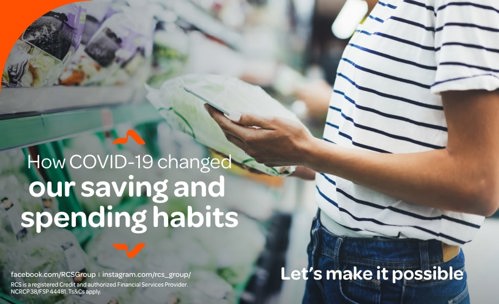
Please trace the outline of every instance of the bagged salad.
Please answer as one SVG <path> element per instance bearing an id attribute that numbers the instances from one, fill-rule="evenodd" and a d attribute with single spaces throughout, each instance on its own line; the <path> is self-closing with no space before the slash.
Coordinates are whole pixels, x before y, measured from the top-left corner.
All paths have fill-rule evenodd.
<path id="1" fill-rule="evenodd" d="M 204 103 L 208 100 L 222 108 L 229 109 L 234 115 L 233 120 L 239 120 L 236 116 L 242 113 L 255 114 L 262 116 L 280 117 L 292 120 L 299 121 L 297 117 L 259 87 L 244 82 L 235 78 L 225 76 L 192 74 L 169 80 L 163 84 L 159 90 L 149 88 L 147 98 L 166 120 L 171 127 L 187 134 L 200 143 L 214 150 L 226 155 L 230 155 L 235 162 L 269 175 L 276 176 L 289 174 L 293 172 L 295 168 L 291 166 L 281 167 L 269 167 L 258 162 L 241 149 L 227 140 L 221 129 L 204 108 Z"/>
<path id="2" fill-rule="evenodd" d="M 41 87 L 54 85 L 71 57 L 80 45 L 85 21 L 85 10 L 78 4 L 71 4 L 48 12 L 28 27 L 15 44 L 9 56 L 2 75 L 2 87 Z"/>
<path id="3" fill-rule="evenodd" d="M 154 87 L 159 87 L 165 80 L 178 75 L 183 71 L 187 63 L 189 44 L 189 39 L 187 34 L 173 23 L 160 22 L 154 35 L 152 67 L 151 75 L 148 80 L 148 84 Z"/>
<path id="4" fill-rule="evenodd" d="M 152 19 L 129 7 L 124 6 L 118 11 L 115 6 L 109 6 L 106 14 L 97 15 L 95 23 L 90 22 L 87 26 L 89 31 L 85 37 L 91 37 L 78 51 L 69 65 L 59 79 L 60 85 L 105 86 L 122 85 L 130 82 L 133 76 L 135 82 L 140 83 L 145 82 L 149 71 L 149 63 L 152 51 L 152 45 L 153 23 Z M 97 26 L 98 30 L 94 31 Z"/>
<path id="5" fill-rule="evenodd" d="M 33 238 L 27 241 L 18 243 L 10 248 L 4 260 L 4 268 L 1 287 L 6 291 L 10 290 L 11 282 L 38 283 L 46 282 L 51 283 L 62 282 L 67 283 L 83 281 L 82 277 L 66 277 L 62 278 L 52 277 L 33 277 L 15 278 L 11 277 L 11 272 L 19 272 L 17 273 L 30 272 L 52 273 L 61 272 L 77 272 L 81 273 L 86 272 L 86 267 L 87 261 L 86 256 L 73 234 L 67 230 L 54 228 L 45 231 Z M 19 295 L 19 299 L 27 303 L 54 303 L 63 298 L 62 294 L 27 294 Z"/>

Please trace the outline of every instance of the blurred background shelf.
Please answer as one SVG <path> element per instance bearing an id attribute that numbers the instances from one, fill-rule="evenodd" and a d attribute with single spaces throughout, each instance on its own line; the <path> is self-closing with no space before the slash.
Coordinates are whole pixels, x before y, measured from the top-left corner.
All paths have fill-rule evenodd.
<path id="1" fill-rule="evenodd" d="M 0 120 L 13 117 L 25 116 L 40 113 L 47 113 L 95 107 L 112 106 L 145 101 L 145 89 L 140 89 L 130 86 L 108 87 L 75 87 L 53 86 L 54 87 L 34 88 L 2 88 L 0 95 Z"/>
<path id="2" fill-rule="evenodd" d="M 25 147 L 70 137 L 80 133 L 91 131 L 101 131 L 108 130 L 119 124 L 126 123 L 141 123 L 159 121 L 161 118 L 155 109 L 148 103 L 142 103 L 140 104 L 131 104 L 102 106 L 104 105 L 73 110 L 66 110 L 44 113 L 28 113 L 13 115 L 4 118 L 0 120 L 0 130 L 8 130 L 2 136 L 2 140 L 0 144 L 0 151 L 14 148 Z"/>

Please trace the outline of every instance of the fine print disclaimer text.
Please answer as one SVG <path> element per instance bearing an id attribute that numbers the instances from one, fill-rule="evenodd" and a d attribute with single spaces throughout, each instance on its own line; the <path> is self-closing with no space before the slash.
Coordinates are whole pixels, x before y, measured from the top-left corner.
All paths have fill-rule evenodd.
<path id="1" fill-rule="evenodd" d="M 88 272 L 83 273 L 61 272 L 11 272 L 10 275 L 12 279 L 10 290 L 11 295 L 45 295 L 49 294 L 56 295 L 89 295 L 94 296 L 102 295 L 105 290 L 116 288 L 188 288 L 188 281 L 191 276 L 191 272 Z M 22 282 L 17 280 L 22 278 L 42 278 L 47 279 L 46 282 Z"/>

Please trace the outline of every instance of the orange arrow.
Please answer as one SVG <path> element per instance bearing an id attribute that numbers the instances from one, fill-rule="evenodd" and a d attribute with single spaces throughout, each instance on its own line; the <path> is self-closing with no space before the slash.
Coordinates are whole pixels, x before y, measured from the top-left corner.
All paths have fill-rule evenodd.
<path id="1" fill-rule="evenodd" d="M 125 251 L 128 258 L 131 259 L 135 258 L 145 246 L 147 244 L 143 243 L 138 243 L 135 247 L 130 250 L 129 249 L 127 244 L 121 243 L 117 243 L 113 244 L 113 246 L 116 250 L 123 251 Z"/>
<path id="2" fill-rule="evenodd" d="M 135 130 L 131 129 L 129 129 L 124 137 L 120 137 L 114 140 L 113 143 L 113 144 L 117 145 L 118 144 L 127 144 L 129 140 L 129 138 L 131 138 L 139 145 L 143 145 L 146 143 L 145 142 L 142 138 Z"/>
<path id="3" fill-rule="evenodd" d="M 68 0 L 19 0 L 17 1 L 2 1 L 0 12 L 0 72 L 3 72 L 6 61 L 16 41 L 29 26 L 40 17 L 49 11 L 64 5 L 82 1 Z"/>

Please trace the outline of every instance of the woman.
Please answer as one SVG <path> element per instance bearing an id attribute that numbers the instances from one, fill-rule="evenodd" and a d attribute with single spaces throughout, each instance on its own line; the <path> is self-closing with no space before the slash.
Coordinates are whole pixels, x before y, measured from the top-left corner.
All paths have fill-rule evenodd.
<path id="1" fill-rule="evenodd" d="M 497 210 L 499 203 L 499 6 L 495 0 L 385 0 L 378 3 L 366 21 L 358 29 L 345 50 L 338 71 L 330 105 L 323 139 L 314 138 L 303 126 L 277 118 L 271 119 L 244 114 L 240 120 L 234 123 L 212 108 L 207 108 L 225 133 L 228 139 L 246 151 L 258 161 L 270 165 L 297 165 L 316 171 L 316 200 L 320 209 L 312 227 L 310 244 L 308 248 L 310 267 L 323 271 L 355 269 L 376 271 L 385 268 L 388 276 L 369 280 L 308 279 L 303 303 L 470 303 L 465 279 L 441 280 L 434 278 L 420 281 L 409 276 L 416 271 L 441 269 L 449 274 L 464 268 L 464 258 L 460 246 L 472 240 L 484 218 Z M 404 279 L 393 279 L 394 270 L 410 274 Z"/>

